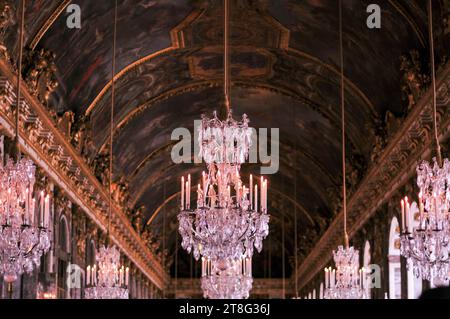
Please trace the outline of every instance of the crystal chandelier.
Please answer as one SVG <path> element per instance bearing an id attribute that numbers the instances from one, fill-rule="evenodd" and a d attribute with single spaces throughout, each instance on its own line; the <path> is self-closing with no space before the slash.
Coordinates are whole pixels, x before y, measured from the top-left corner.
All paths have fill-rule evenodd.
<path id="1" fill-rule="evenodd" d="M 202 272 L 201 285 L 205 298 L 212 299 L 247 299 L 252 288 L 253 281 L 251 268 L 252 266 L 252 262 L 250 258 L 243 258 L 236 260 L 211 260 L 203 257 L 202 260 Z"/>
<path id="2" fill-rule="evenodd" d="M 324 299 L 361 299 L 365 298 L 365 288 L 367 284 L 367 277 L 364 268 L 359 269 L 359 252 L 352 247 L 344 249 L 344 246 L 339 246 L 337 251 L 333 251 L 333 255 L 336 268 L 335 270 L 330 267 L 325 269 L 325 286 Z"/>
<path id="3" fill-rule="evenodd" d="M 109 204 L 107 234 L 107 244 L 99 248 L 96 257 L 97 265 L 88 265 L 87 270 L 85 296 L 86 299 L 128 299 L 129 295 L 127 287 L 129 280 L 129 269 L 120 265 L 120 253 L 115 246 L 109 244 L 110 234 L 110 227 L 112 211 L 112 185 L 113 163 L 113 147 L 114 125 L 115 82 L 115 72 L 116 46 L 117 30 L 117 0 L 115 0 L 114 18 L 113 45 L 111 99 L 110 128 L 109 167 Z"/>
<path id="4" fill-rule="evenodd" d="M 448 282 L 450 277 L 450 261 L 449 257 L 450 241 L 450 164 L 448 159 L 442 161 L 437 128 L 436 78 L 435 71 L 432 1 L 429 0 L 428 10 L 429 14 L 429 26 L 430 48 L 432 79 L 434 136 L 437 149 L 437 159 L 433 158 L 433 164 L 424 161 L 417 166 L 417 184 L 419 188 L 419 216 L 411 216 L 410 204 L 407 197 L 401 201 L 402 223 L 401 246 L 401 254 L 410 261 L 408 267 L 412 266 L 414 275 L 423 279 L 430 281 L 437 279 L 442 282 Z M 412 221 L 418 219 L 418 226 L 413 228 Z"/>
<path id="5" fill-rule="evenodd" d="M 410 261 L 415 276 L 430 281 L 437 279 L 443 282 L 449 281 L 450 267 L 450 260 L 449 256 L 450 242 L 450 215 L 449 211 L 450 197 L 450 163 L 446 158 L 444 165 L 440 168 L 435 158 L 433 166 L 426 162 L 422 162 L 417 168 L 417 184 L 420 190 L 419 197 L 419 215 L 417 216 L 412 216 L 409 200 L 406 196 L 401 202 L 402 220 L 401 249 L 401 254 Z M 413 227 L 412 222 L 418 217 L 418 223 L 417 227 Z"/>
<path id="6" fill-rule="evenodd" d="M 346 186 L 346 156 L 345 125 L 345 92 L 344 69 L 343 42 L 342 19 L 342 0 L 339 0 L 339 24 L 340 46 L 340 80 L 341 92 L 340 97 L 341 101 L 341 122 L 342 128 L 341 132 L 342 146 L 342 177 L 344 228 L 344 238 L 345 246 L 339 246 L 337 250 L 333 252 L 333 257 L 336 267 L 336 271 L 325 271 L 328 276 L 328 284 L 324 295 L 325 299 L 361 299 L 363 296 L 363 290 L 358 282 L 359 256 L 359 251 L 354 248 L 349 246 L 349 239 L 347 231 L 347 209 Z"/>
<path id="7" fill-rule="evenodd" d="M 51 244 L 49 230 L 47 230 L 49 214 L 49 197 L 42 193 L 39 216 L 35 216 L 35 199 L 33 199 L 35 178 L 35 166 L 31 160 L 21 157 L 19 145 L 19 130 L 21 83 L 21 77 L 23 45 L 25 1 L 21 1 L 20 37 L 19 42 L 19 62 L 16 101 L 16 127 L 13 153 L 17 156 L 15 160 L 8 158 L 5 166 L 0 166 L 0 274 L 3 274 L 5 282 L 11 283 L 16 280 L 18 276 L 24 273 L 30 273 L 34 268 L 40 266 L 40 257 L 49 250 Z"/>
<path id="8" fill-rule="evenodd" d="M 220 120 L 215 112 L 212 119 L 203 116 L 199 130 L 200 157 L 207 163 L 208 172 L 202 174 L 201 181 L 197 186 L 197 207 L 191 210 L 191 176 L 181 178 L 181 211 L 178 216 L 179 224 L 179 231 L 182 237 L 182 247 L 194 255 L 197 260 L 202 256 L 212 260 L 238 260 L 245 257 L 251 258 L 255 247 L 259 253 L 262 248 L 262 241 L 268 234 L 269 216 L 267 212 L 267 180 L 261 177 L 259 185 L 250 174 L 248 188 L 242 181 L 240 175 L 240 166 L 248 157 L 251 140 L 252 132 L 248 125 L 249 121 L 246 115 L 242 116 L 242 121 L 236 121 L 232 115 L 229 88 L 228 26 L 228 1 L 224 0 L 225 11 L 224 54 L 224 87 L 225 105 L 227 109 L 227 116 L 226 120 Z"/>
<path id="9" fill-rule="evenodd" d="M 268 234 L 269 215 L 267 213 L 267 180 L 261 177 L 258 191 L 258 183 L 254 183 L 252 174 L 249 179 L 249 187 L 245 186 L 240 177 L 238 164 L 220 163 L 209 163 L 208 168 L 208 173 L 203 172 L 201 184 L 197 184 L 197 209 L 190 209 L 191 196 L 191 176 L 189 175 L 186 181 L 182 176 L 181 185 L 181 212 L 178 217 L 179 221 L 179 230 L 182 237 L 182 246 L 188 253 L 192 252 L 197 261 L 201 255 L 211 259 L 238 259 L 244 256 L 252 258 L 254 247 L 260 252 L 262 248 L 262 241 Z"/>
<path id="10" fill-rule="evenodd" d="M 90 265 L 87 267 L 86 284 L 88 288 L 85 289 L 85 299 L 128 299 L 129 296 L 127 287 L 129 283 L 129 268 L 124 268 L 124 266 L 120 266 L 120 253 L 115 246 L 101 246 L 96 255 L 96 259 L 97 265 Z"/>

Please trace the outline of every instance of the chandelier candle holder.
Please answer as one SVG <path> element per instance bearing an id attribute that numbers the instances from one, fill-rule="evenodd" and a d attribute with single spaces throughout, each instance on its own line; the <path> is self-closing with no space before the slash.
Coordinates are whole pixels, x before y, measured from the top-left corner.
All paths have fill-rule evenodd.
<path id="1" fill-rule="evenodd" d="M 450 214 L 449 210 L 450 204 L 450 162 L 446 159 L 440 168 L 435 158 L 432 165 L 424 161 L 417 168 L 417 184 L 420 190 L 418 202 L 419 210 L 418 216 L 412 216 L 411 207 L 408 196 L 401 200 L 401 222 L 402 226 L 401 237 L 401 254 L 412 262 L 407 265 L 412 267 L 415 276 L 429 281 L 436 279 L 442 282 L 448 282 L 450 271 L 450 260 L 449 256 L 450 244 Z M 412 221 L 418 220 L 417 226 L 413 228 Z"/>
<path id="2" fill-rule="evenodd" d="M 359 252 L 352 247 L 344 249 L 344 246 L 339 246 L 337 251 L 333 251 L 334 259 L 336 265 L 336 269 L 332 269 L 331 267 L 325 269 L 325 288 L 324 299 L 360 299 L 364 298 L 364 288 L 366 288 L 367 282 L 367 277 L 364 268 L 359 269 Z"/>
<path id="3" fill-rule="evenodd" d="M 35 266 L 39 268 L 41 256 L 47 252 L 51 246 L 50 239 L 50 232 L 48 229 L 50 212 L 49 197 L 42 192 L 39 198 L 40 202 L 39 214 L 35 217 L 36 201 L 34 197 L 35 167 L 32 161 L 22 157 L 16 164 L 10 157 L 4 166 L 0 166 L 0 274 L 3 274 L 5 282 L 14 282 L 20 274 L 32 272 Z"/>
<path id="4" fill-rule="evenodd" d="M 129 268 L 120 265 L 120 253 L 115 246 L 102 246 L 98 251 L 96 258 L 97 265 L 89 265 L 86 270 L 86 280 L 85 299 L 128 299 L 129 296 L 127 288 L 129 284 Z"/>
<path id="5" fill-rule="evenodd" d="M 212 299 L 247 299 L 252 288 L 253 281 L 252 274 L 252 258 L 243 258 L 235 260 L 213 260 L 203 257 L 202 258 L 202 272 L 201 285 L 205 298 Z"/>
<path id="6" fill-rule="evenodd" d="M 201 255 L 211 259 L 238 259 L 242 257 L 252 257 L 255 247 L 259 253 L 262 249 L 262 241 L 268 234 L 269 215 L 267 213 L 267 194 L 268 184 L 267 180 L 261 177 L 259 185 L 252 180 L 254 176 L 250 175 L 248 188 L 241 181 L 237 167 L 227 164 L 210 165 L 209 173 L 202 172 L 202 181 L 197 186 L 197 208 L 190 210 L 191 194 L 191 176 L 181 178 L 181 211 L 178 217 L 179 221 L 179 230 L 182 237 L 182 246 L 189 253 L 193 252 L 194 257 L 197 261 Z"/>

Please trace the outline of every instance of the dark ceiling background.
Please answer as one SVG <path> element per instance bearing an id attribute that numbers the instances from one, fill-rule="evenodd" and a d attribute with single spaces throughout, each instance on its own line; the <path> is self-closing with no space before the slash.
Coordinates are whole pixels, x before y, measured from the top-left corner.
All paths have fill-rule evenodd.
<path id="1" fill-rule="evenodd" d="M 254 260 L 256 277 L 282 277 L 282 238 L 285 238 L 286 277 L 290 275 L 294 252 L 294 214 L 298 225 L 299 262 L 305 257 L 335 214 L 339 201 L 341 167 L 338 56 L 338 0 L 232 0 L 231 25 L 232 99 L 235 115 L 247 113 L 254 128 L 280 128 L 280 171 L 268 177 L 271 220 L 271 231 L 262 251 Z M 179 177 L 190 173 L 197 179 L 205 166 L 197 164 L 173 164 L 170 158 L 172 142 L 169 137 L 173 129 L 183 126 L 193 131 L 193 121 L 203 113 L 209 114 L 222 108 L 222 58 L 223 12 L 222 1 L 212 0 L 120 0 L 119 6 L 117 66 L 120 73 L 117 80 L 117 94 L 114 169 L 116 178 L 124 176 L 130 184 L 131 204 L 135 207 L 144 206 L 147 226 L 162 241 L 172 259 L 171 274 L 182 278 L 200 273 L 178 244 L 177 224 Z M 384 123 L 387 111 L 400 118 L 406 109 L 400 89 L 400 56 L 415 49 L 427 56 L 427 33 L 426 0 L 387 0 L 382 2 L 382 30 L 369 30 L 366 25 L 368 0 L 344 0 L 344 37 L 349 166 L 353 178 L 348 177 L 353 190 L 369 164 L 378 124 Z M 109 135 L 110 90 L 112 49 L 113 1 L 78 0 L 82 13 L 82 30 L 71 30 L 66 27 L 66 14 L 62 13 L 44 34 L 38 45 L 56 53 L 59 86 L 49 103 L 59 113 L 71 109 L 77 116 L 88 115 L 92 128 L 91 135 L 97 151 L 101 150 Z M 28 1 L 27 36 L 29 42 L 62 1 Z M 259 174 L 259 166 L 247 165 L 242 169 L 246 173 Z M 16 33 L 12 32 L 6 37 L 14 53 Z"/>

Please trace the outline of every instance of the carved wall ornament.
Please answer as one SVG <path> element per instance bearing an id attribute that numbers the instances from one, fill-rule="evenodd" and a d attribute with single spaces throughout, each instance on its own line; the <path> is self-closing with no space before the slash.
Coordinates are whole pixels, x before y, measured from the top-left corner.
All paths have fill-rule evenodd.
<path id="1" fill-rule="evenodd" d="M 58 86 L 58 82 L 56 76 L 57 68 L 55 63 L 56 55 L 48 50 L 42 48 L 39 50 L 30 50 L 25 57 L 24 68 L 24 78 L 29 87 L 31 93 L 38 97 L 39 100 L 46 106 L 50 96 Z M 49 107 L 48 110 L 54 119 L 57 119 L 56 111 Z"/>
<path id="2" fill-rule="evenodd" d="M 420 99 L 424 91 L 427 87 L 430 81 L 429 77 L 423 72 L 422 67 L 420 60 L 419 53 L 417 50 L 412 50 L 408 54 L 400 56 L 400 70 L 402 73 L 401 85 L 401 89 L 403 97 L 403 100 L 407 102 L 407 113 L 409 113 L 413 107 Z"/>
<path id="3" fill-rule="evenodd" d="M 13 21 L 13 16 L 12 7 L 9 0 L 4 0 L 0 2 L 0 58 L 2 58 L 8 61 L 10 60 L 10 58 L 6 47 L 4 43 L 4 38 L 8 28 L 12 23 Z"/>
<path id="4" fill-rule="evenodd" d="M 106 152 L 99 153 L 94 159 L 91 166 L 93 170 L 95 177 L 101 182 L 103 186 L 108 187 L 109 185 L 109 152 L 104 151 Z"/>

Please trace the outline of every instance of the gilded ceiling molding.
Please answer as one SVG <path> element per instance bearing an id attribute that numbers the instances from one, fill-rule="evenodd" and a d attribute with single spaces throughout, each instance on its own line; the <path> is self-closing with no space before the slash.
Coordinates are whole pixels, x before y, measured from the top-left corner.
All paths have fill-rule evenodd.
<path id="1" fill-rule="evenodd" d="M 60 4 L 45 22 L 34 37 L 30 44 L 30 47 L 33 51 L 45 34 L 61 14 L 72 1 L 73 0 L 63 0 Z"/>
<path id="2" fill-rule="evenodd" d="M 175 96 L 189 92 L 195 91 L 201 88 L 218 87 L 222 85 L 221 79 L 216 81 L 202 81 L 194 83 L 181 86 L 164 92 L 154 97 L 142 104 L 137 107 L 132 111 L 128 113 L 124 118 L 119 121 L 114 128 L 113 134 L 116 136 L 128 123 L 138 116 L 147 109 L 152 106 L 160 102 L 168 99 Z M 99 154 L 106 148 L 107 141 L 105 140 L 102 144 L 99 149 Z"/>
<path id="3" fill-rule="evenodd" d="M 180 34 L 181 30 L 191 23 L 197 19 L 203 14 L 204 10 L 199 8 L 192 13 L 184 20 L 177 26 L 171 30 L 170 35 L 172 44 L 171 46 L 156 52 L 150 54 L 144 57 L 133 62 L 117 73 L 113 80 L 110 80 L 100 92 L 90 105 L 88 107 L 85 113 L 87 117 L 93 110 L 98 103 L 106 93 L 111 86 L 112 82 L 113 81 L 117 82 L 119 79 L 137 67 L 145 63 L 162 55 L 167 54 L 171 52 L 184 47 L 184 39 L 182 34 Z"/>
<path id="4" fill-rule="evenodd" d="M 175 50 L 179 48 L 171 46 L 171 47 L 166 48 L 151 54 L 130 64 L 123 69 L 119 72 L 118 72 L 114 78 L 115 82 L 127 73 L 146 62 Z M 97 96 L 94 100 L 88 107 L 85 113 L 87 117 L 106 93 L 111 86 L 113 80 L 110 80 Z"/>
<path id="5" fill-rule="evenodd" d="M 397 0 L 388 0 L 388 1 L 405 19 L 408 22 L 418 38 L 423 47 L 425 47 L 425 39 L 423 34 L 418 26 L 412 17 L 410 17 L 403 7 L 399 4 Z M 413 1 L 410 2 L 413 3 Z"/>
<path id="6" fill-rule="evenodd" d="M 348 78 L 344 77 L 345 84 L 346 86 L 346 90 L 348 90 L 361 98 L 372 113 L 375 118 L 377 113 L 374 106 L 368 97 L 363 93 L 359 87 Z M 298 55 L 305 58 L 309 59 L 314 62 L 325 68 L 336 75 L 336 76 L 340 76 L 340 70 L 336 69 L 334 66 L 324 62 L 319 59 L 304 52 L 293 48 L 287 48 L 287 51 L 295 55 Z"/>
<path id="7" fill-rule="evenodd" d="M 160 147 L 153 151 L 148 155 L 138 164 L 136 168 L 130 176 L 129 180 L 133 180 L 145 166 L 151 159 L 173 146 L 179 142 L 177 141 L 171 141 L 171 142 Z"/>
<path id="8" fill-rule="evenodd" d="M 422 159 L 431 157 L 432 153 L 431 132 L 424 132 L 424 127 L 431 131 L 432 119 L 430 115 L 432 111 L 431 94 L 431 89 L 429 89 L 411 111 L 397 132 L 391 139 L 381 155 L 378 163 L 370 169 L 349 201 L 348 206 L 349 236 L 354 236 L 360 228 L 364 226 L 368 219 L 376 213 L 378 208 L 391 198 L 394 193 L 408 181 L 415 174 L 415 165 Z M 292 281 L 298 280 L 300 289 L 311 281 L 326 265 L 331 258 L 331 249 L 335 248 L 336 242 L 342 242 L 342 220 L 343 212 L 341 211 L 336 217 L 316 245 L 298 268 L 297 279 L 293 274 Z M 440 130 L 439 135 L 440 140 L 446 140 L 450 135 L 450 64 L 447 64 L 441 73 L 437 82 L 438 100 L 438 115 L 437 119 Z"/>
<path id="9" fill-rule="evenodd" d="M 171 97 L 205 88 L 216 87 L 222 86 L 222 79 L 216 79 L 212 80 L 204 80 L 190 84 L 184 85 L 164 92 L 152 98 L 138 106 L 119 121 L 114 130 L 114 136 L 118 135 L 123 128 L 127 126 L 129 122 L 146 110 L 159 102 L 166 100 Z M 283 88 L 280 86 L 276 86 L 266 83 L 250 83 L 245 81 L 235 80 L 231 85 L 242 87 L 264 89 L 293 98 L 312 108 L 314 111 L 318 112 L 333 124 L 337 129 L 341 128 L 337 122 L 337 118 L 332 118 L 326 113 L 322 111 L 323 107 L 308 99 L 288 88 Z M 99 152 L 103 151 L 106 146 L 106 139 L 99 148 Z"/>

